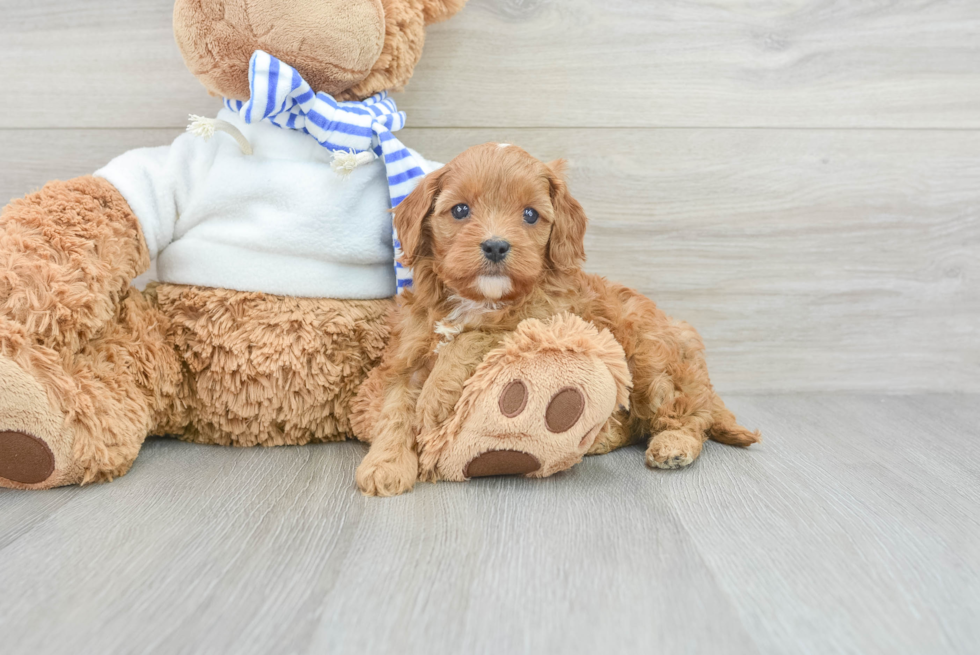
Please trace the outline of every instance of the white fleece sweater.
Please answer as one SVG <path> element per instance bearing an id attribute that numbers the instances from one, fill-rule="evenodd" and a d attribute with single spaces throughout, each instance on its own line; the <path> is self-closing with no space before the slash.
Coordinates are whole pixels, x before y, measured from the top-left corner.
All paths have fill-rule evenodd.
<path id="1" fill-rule="evenodd" d="M 233 137 L 219 131 L 208 141 L 188 133 L 177 138 L 170 146 L 132 150 L 118 157 L 95 174 L 116 186 L 138 218 L 152 259 L 156 259 L 158 280 L 165 282 L 294 296 L 346 299 L 384 298 L 395 294 L 389 191 L 385 166 L 380 158 L 357 168 L 346 178 L 331 170 L 332 153 L 304 133 L 278 127 L 266 121 L 247 125 L 234 113 L 224 108 L 217 117 L 234 125 L 249 141 L 255 154 L 246 157 Z M 426 164 L 426 174 L 441 165 L 418 158 Z"/>

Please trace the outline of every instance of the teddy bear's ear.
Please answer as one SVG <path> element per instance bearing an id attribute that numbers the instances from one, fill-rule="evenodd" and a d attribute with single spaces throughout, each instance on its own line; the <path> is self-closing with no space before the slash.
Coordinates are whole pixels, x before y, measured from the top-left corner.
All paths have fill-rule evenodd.
<path id="1" fill-rule="evenodd" d="M 437 23 L 448 19 L 457 13 L 465 4 L 466 0 L 423 0 L 423 10 L 425 18 L 427 24 Z"/>

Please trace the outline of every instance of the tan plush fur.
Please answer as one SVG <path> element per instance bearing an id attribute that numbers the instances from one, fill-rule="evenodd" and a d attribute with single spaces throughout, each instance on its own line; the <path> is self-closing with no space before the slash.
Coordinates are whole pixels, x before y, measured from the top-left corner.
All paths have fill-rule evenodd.
<path id="1" fill-rule="evenodd" d="M 147 434 L 176 434 L 198 442 L 245 446 L 296 444 L 344 438 L 349 430 L 348 405 L 359 385 L 380 359 L 387 333 L 386 318 L 392 300 L 349 301 L 292 298 L 216 289 L 160 285 L 143 294 L 128 284 L 149 263 L 137 223 L 124 199 L 105 181 L 90 177 L 51 184 L 6 208 L 0 221 L 0 371 L 7 371 L 0 396 L 0 428 L 25 432 L 44 440 L 55 456 L 56 470 L 46 482 L 28 485 L 0 478 L 0 487 L 37 488 L 110 480 L 129 471 Z"/>
<path id="2" fill-rule="evenodd" d="M 546 165 L 519 148 L 487 144 L 466 151 L 441 170 L 429 175 L 396 210 L 395 222 L 404 250 L 403 263 L 414 267 L 415 291 L 404 296 L 392 325 L 392 339 L 382 365 L 367 390 L 380 394 L 380 399 L 363 399 L 358 407 L 380 409 L 373 425 L 356 424 L 368 429 L 371 448 L 357 472 L 358 485 L 366 494 L 389 495 L 411 490 L 418 475 L 418 458 L 415 440 L 421 429 L 415 410 L 432 354 L 446 334 L 446 319 L 457 315 L 452 332 L 512 332 L 525 319 L 546 319 L 566 311 L 610 331 L 625 352 L 634 379 L 629 411 L 617 417 L 622 427 L 605 429 L 591 449 L 599 453 L 651 434 L 646 457 L 649 466 L 668 468 L 688 465 L 698 456 L 705 438 L 743 447 L 759 441 L 759 435 L 738 425 L 710 384 L 700 336 L 688 325 L 666 316 L 652 301 L 637 292 L 581 270 L 587 220 L 581 205 L 572 197 L 562 177 L 560 163 Z M 482 243 L 490 239 L 506 240 L 511 248 L 502 262 L 495 263 L 485 258 Z M 487 299 L 484 278 L 506 278 L 506 291 Z M 484 309 L 459 314 L 461 302 Z M 462 204 L 469 212 L 462 220 L 451 213 Z M 526 209 L 535 209 L 537 219 L 531 223 L 524 219 Z M 447 394 L 441 401 L 454 407 L 459 396 Z"/>
<path id="3" fill-rule="evenodd" d="M 154 433 L 175 433 L 190 441 L 239 446 L 269 446 L 343 440 L 350 433 L 349 405 L 367 374 L 379 362 L 387 339 L 386 317 L 392 305 L 391 299 L 352 301 L 288 297 L 186 286 L 160 285 L 153 290 L 159 310 L 170 318 L 169 338 L 180 359 L 183 373 L 175 404 L 159 413 Z"/>
<path id="4" fill-rule="evenodd" d="M 212 94 L 242 100 L 248 100 L 248 64 L 253 51 L 261 49 L 294 66 L 316 91 L 332 95 L 339 100 L 360 100 L 384 90 L 399 90 L 407 84 L 422 53 L 426 24 L 447 19 L 462 8 L 466 0 L 255 0 L 177 0 L 174 11 L 175 37 L 188 67 Z"/>
<path id="5" fill-rule="evenodd" d="M 84 177 L 65 182 L 53 182 L 29 196 L 12 201 L 0 214 L 4 229 L 0 234 L 0 321 L 11 321 L 40 343 L 50 347 L 77 350 L 82 342 L 92 338 L 112 317 L 131 280 L 149 268 L 149 258 L 138 223 L 120 194 L 108 182 L 92 177 Z M 10 338 L 5 329 L 0 335 L 0 342 Z"/>

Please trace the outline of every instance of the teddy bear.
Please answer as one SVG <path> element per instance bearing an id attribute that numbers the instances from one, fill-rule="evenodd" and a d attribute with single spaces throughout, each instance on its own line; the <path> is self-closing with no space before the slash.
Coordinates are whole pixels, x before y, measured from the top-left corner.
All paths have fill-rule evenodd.
<path id="1" fill-rule="evenodd" d="M 350 433 L 350 402 L 369 371 L 379 362 L 387 337 L 386 317 L 398 289 L 411 283 L 409 271 L 396 266 L 390 211 L 434 165 L 394 136 L 406 121 L 386 92 L 406 85 L 421 55 L 426 26 L 453 16 L 466 0 L 177 0 L 174 9 L 174 36 L 188 68 L 211 94 L 226 99 L 217 118 L 194 117 L 189 131 L 168 146 L 128 151 L 91 176 L 53 182 L 5 207 L 0 218 L 0 487 L 34 489 L 108 481 L 128 472 L 148 435 L 172 435 L 196 443 L 241 446 L 291 445 L 346 439 Z M 140 292 L 131 282 L 151 265 L 156 260 L 158 281 Z"/>

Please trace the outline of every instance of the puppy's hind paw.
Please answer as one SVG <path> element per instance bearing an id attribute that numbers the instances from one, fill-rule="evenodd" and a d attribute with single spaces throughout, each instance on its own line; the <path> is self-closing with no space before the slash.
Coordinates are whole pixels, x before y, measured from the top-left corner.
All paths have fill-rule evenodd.
<path id="1" fill-rule="evenodd" d="M 702 445 L 701 440 L 682 431 L 667 431 L 655 435 L 651 440 L 646 452 L 646 465 L 652 468 L 667 469 L 678 469 L 688 466 L 693 463 L 700 453 Z"/>
<path id="2" fill-rule="evenodd" d="M 646 463 L 649 467 L 669 470 L 683 468 L 693 463 L 694 459 L 689 456 L 679 454 L 667 456 L 662 462 L 655 456 L 648 452 L 646 456 Z"/>

